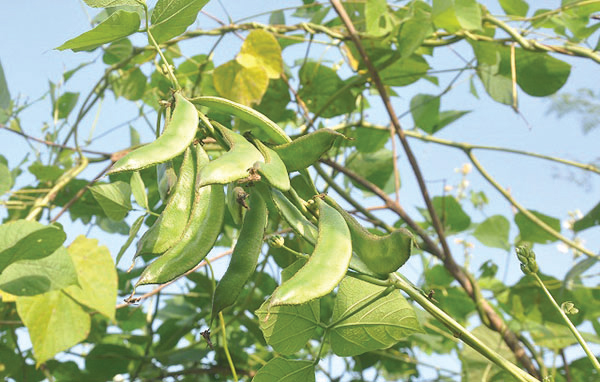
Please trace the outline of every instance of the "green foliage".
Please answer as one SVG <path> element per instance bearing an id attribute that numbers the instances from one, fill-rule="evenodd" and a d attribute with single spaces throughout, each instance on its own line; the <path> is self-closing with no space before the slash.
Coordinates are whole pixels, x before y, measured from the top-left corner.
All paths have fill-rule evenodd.
<path id="1" fill-rule="evenodd" d="M 598 166 L 536 154 L 535 148 L 485 147 L 455 141 L 455 133 L 470 116 L 482 104 L 477 93 L 482 86 L 493 101 L 523 113 L 516 100 L 556 95 L 585 60 L 598 63 L 596 3 L 564 1 L 558 9 L 534 9 L 534 2 L 501 0 L 494 6 L 473 0 L 345 1 L 343 9 L 307 0 L 295 9 L 274 9 L 262 18 L 231 20 L 213 28 L 203 14 L 194 31 L 189 30 L 209 0 L 159 0 L 151 4 L 136 0 L 84 0 L 89 7 L 105 9 L 93 14 L 92 28 L 55 49 L 91 52 L 96 59 L 82 59 L 49 84 L 47 116 L 31 121 L 29 97 L 13 97 L 0 64 L 0 128 L 9 137 L 29 140 L 21 158 L 0 156 L 0 377 L 13 381 L 163 380 L 289 382 L 349 380 L 534 381 L 552 374 L 556 381 L 595 381 L 600 370 L 592 355 L 547 371 L 545 355 L 600 341 L 600 293 L 592 284 L 598 255 L 583 244 L 600 224 L 600 203 L 584 214 L 551 212 L 558 217 L 569 215 L 568 225 L 549 215 L 550 208 L 534 211 L 523 205 L 478 164 L 479 150 L 514 152 L 562 163 L 598 175 Z M 553 96 L 550 114 L 582 113 L 586 132 L 595 127 L 597 106 L 592 89 Z M 432 175 L 455 163 L 424 162 L 438 144 L 467 153 L 481 177 L 471 176 L 471 166 L 458 164 L 457 174 Z M 564 280 L 544 274 L 552 244 L 560 244 L 585 257 L 564 268 Z M 443 355 L 455 361 L 456 367 L 429 364 L 428 355 Z M 515 214 L 482 185 L 484 179 L 518 210 Z M 76 81 L 84 70 L 97 84 L 86 90 Z M 223 56 L 234 35 L 242 40 L 237 54 Z M 402 121 L 406 130 L 390 132 L 390 114 Z M 216 262 L 229 253 L 234 251 L 226 274 Z M 515 247 L 517 254 L 505 261 L 491 256 Z M 121 135 L 105 126 L 117 118 Z M 156 250 L 145 250 L 154 239 L 165 245 Z M 137 113 L 134 119 L 124 116 L 131 105 Z M 135 258 L 126 272 L 122 259 Z M 100 112 L 100 99 L 112 110 Z M 401 119 L 411 114 L 414 127 Z M 470 95 L 459 85 L 469 81 Z M 111 131 L 114 140 L 98 140 Z M 592 329 L 576 335 L 578 326 Z M 515 167 L 512 181 L 522 176 Z M 448 61 L 450 51 L 461 55 Z M 413 139 L 431 143 L 417 146 Z"/>

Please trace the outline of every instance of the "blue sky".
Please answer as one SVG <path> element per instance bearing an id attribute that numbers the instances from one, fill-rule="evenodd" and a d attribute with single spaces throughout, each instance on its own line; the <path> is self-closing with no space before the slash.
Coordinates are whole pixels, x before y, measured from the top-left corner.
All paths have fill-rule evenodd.
<path id="1" fill-rule="evenodd" d="M 63 72 L 87 61 L 96 62 L 77 73 L 67 84 L 64 90 L 85 92 L 98 80 L 103 67 L 99 53 L 58 52 L 53 48 L 89 29 L 89 16 L 98 12 L 74 0 L 52 1 L 31 0 L 27 1 L 3 2 L 0 6 L 0 58 L 12 96 L 24 100 L 36 100 L 48 90 L 48 80 L 58 83 Z M 560 120 L 549 114 L 550 102 L 520 93 L 520 110 L 527 122 L 508 107 L 492 101 L 478 83 L 479 100 L 470 95 L 468 81 L 463 81 L 442 100 L 442 110 L 473 110 L 469 114 L 440 132 L 438 136 L 454 140 L 534 151 L 585 162 L 599 159 L 600 128 L 583 135 L 579 118 L 570 115 Z M 584 214 L 598 202 L 600 179 L 590 176 L 591 189 L 587 190 L 568 180 L 556 178 L 556 171 L 565 175 L 566 167 L 511 154 L 477 151 L 478 156 L 489 172 L 527 208 L 541 211 L 563 220 L 569 217 L 566 212 L 580 209 Z M 469 161 L 460 151 L 410 140 L 416 154 L 432 195 L 442 195 L 444 183 L 455 186 L 461 179 L 454 169 Z M 480 264 L 491 258 L 501 267 L 499 275 L 504 275 L 504 265 L 508 264 L 508 284 L 521 277 L 516 259 L 512 253 L 508 259 L 505 251 L 486 248 L 468 235 L 457 235 L 476 244 L 472 251 L 471 270 L 476 271 Z M 571 75 L 563 91 L 573 92 L 582 87 L 599 88 L 598 65 L 588 60 L 557 56 L 573 65 Z M 484 190 L 491 202 L 483 212 L 469 210 L 474 222 L 481 222 L 488 216 L 501 213 L 512 222 L 512 210 L 506 201 L 473 172 L 469 177 L 471 190 Z M 136 115 L 137 110 L 122 100 L 117 103 L 108 94 L 98 115 L 96 135 Z M 572 256 L 560 253 L 554 244 L 535 247 L 542 271 L 560 278 L 573 263 Z M 22 126 L 27 133 L 41 138 L 41 128 L 44 122 L 52 123 L 49 98 L 44 98 L 22 114 Z M 418 219 L 418 214 L 413 207 L 423 204 L 404 154 L 400 153 L 399 168 L 402 179 L 401 202 Z M 399 88 L 393 102 L 398 114 L 406 111 L 412 96 L 418 93 L 437 94 L 453 74 L 442 78 L 439 88 L 423 80 L 408 88 Z M 223 2 L 233 20 L 282 6 L 282 1 Z M 0 153 L 8 158 L 11 167 L 20 162 L 28 148 L 22 138 L 0 129 Z M 110 152 L 126 148 L 129 143 L 127 129 L 122 129 L 99 140 L 95 149 Z M 462 63 L 455 53 L 445 47 L 426 59 L 432 67 L 441 69 L 460 67 Z M 242 41 L 229 35 L 215 52 L 215 65 L 233 59 Z M 88 236 L 98 238 L 115 256 L 126 237 L 111 238 L 99 229 L 93 229 Z M 215 39 L 201 38 L 181 45 L 184 52 L 206 53 Z M 373 97 L 368 115 L 372 122 L 385 124 L 389 121 L 378 99 Z M 593 228 L 581 233 L 589 249 L 598 250 L 600 243 L 599 228 Z M 65 225 L 71 241 L 80 234 L 87 234 L 87 228 L 71 222 L 66 215 L 59 221 Z M 414 258 L 405 269 L 406 275 L 413 280 L 420 278 L 420 263 Z M 228 19 L 217 2 L 211 1 L 204 10 L 224 20 Z M 291 66 L 295 58 L 302 55 L 302 47 L 284 51 L 285 62 Z M 142 141 L 150 141 L 153 133 L 140 121 L 133 124 L 142 134 Z M 215 22 L 201 15 L 196 23 L 205 28 L 216 26 Z M 82 137 L 87 137 L 96 109 L 83 125 Z M 105 164 L 87 169 L 83 176 L 93 177 Z M 457 261 L 463 262 L 462 247 L 452 244 Z M 471 51 L 464 45 L 456 47 L 457 52 L 470 57 Z M 411 116 L 401 119 L 405 128 L 413 128 Z M 326 51 L 323 57 L 340 60 L 335 52 Z M 318 58 L 321 47 L 313 46 L 311 54 Z M 369 205 L 381 205 L 379 201 L 371 199 L 365 202 Z M 517 235 L 516 225 L 512 224 L 511 239 Z M 128 263 L 132 253 L 128 252 L 122 264 Z M 267 23 L 268 15 L 254 19 Z M 488 2 L 491 9 L 497 9 L 496 2 Z M 389 219 L 391 215 L 382 212 L 381 217 Z M 138 36 L 134 41 L 141 43 L 144 37 Z M 223 271 L 226 263 L 221 261 L 219 268 Z M 32 180 L 23 178 L 20 185 Z M 139 215 L 132 213 L 132 220 Z"/>

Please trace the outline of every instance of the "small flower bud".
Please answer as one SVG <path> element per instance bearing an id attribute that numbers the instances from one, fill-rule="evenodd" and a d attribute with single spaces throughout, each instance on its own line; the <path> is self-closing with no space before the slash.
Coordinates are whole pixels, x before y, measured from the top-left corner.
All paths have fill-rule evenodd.
<path id="1" fill-rule="evenodd" d="M 516 248 L 516 253 L 518 258 L 521 263 L 520 267 L 524 274 L 533 274 L 538 272 L 539 270 L 537 263 L 536 264 L 535 254 L 529 247 L 525 246 L 520 246 Z"/>
<path id="2" fill-rule="evenodd" d="M 573 302 L 569 301 L 568 301 L 561 303 L 561 308 L 565 313 L 570 315 L 575 314 L 577 314 L 579 311 L 575 306 Z"/>
<path id="3" fill-rule="evenodd" d="M 273 248 L 282 248 L 284 245 L 285 241 L 283 237 L 279 235 L 274 235 L 268 238 L 268 245 Z"/>

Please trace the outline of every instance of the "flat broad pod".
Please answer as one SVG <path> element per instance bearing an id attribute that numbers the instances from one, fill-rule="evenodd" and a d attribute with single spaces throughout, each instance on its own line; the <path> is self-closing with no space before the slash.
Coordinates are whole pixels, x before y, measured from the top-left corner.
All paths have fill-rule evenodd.
<path id="1" fill-rule="evenodd" d="M 167 283 L 191 269 L 204 259 L 214 245 L 223 225 L 225 202 L 225 195 L 222 185 L 215 185 L 196 189 L 191 212 L 183 233 L 176 244 L 165 253 L 146 267 L 136 285 L 155 284 Z M 197 166 L 197 174 L 201 173 L 201 169 L 209 163 L 209 158 L 201 146 L 197 144 L 196 148 Z"/>
<path id="2" fill-rule="evenodd" d="M 329 151 L 337 139 L 341 137 L 346 137 L 342 134 L 328 128 L 324 128 L 300 137 L 291 142 L 279 145 L 272 148 L 281 158 L 289 172 L 302 170 L 310 166 L 316 162 L 328 151 Z"/>
<path id="3" fill-rule="evenodd" d="M 344 277 L 349 266 L 352 256 L 352 244 L 350 232 L 343 217 L 332 207 L 318 197 L 315 200 L 319 210 L 318 237 L 314 250 L 307 263 L 292 277 L 280 285 L 271 296 L 269 306 L 301 304 L 321 297 L 331 292 Z"/>
<path id="4" fill-rule="evenodd" d="M 177 156 L 185 151 L 185 149 L 191 145 L 195 137 L 198 125 L 198 113 L 194 105 L 187 100 L 179 91 L 174 94 L 175 100 L 175 107 L 168 128 L 165 128 L 162 135 L 158 137 L 155 141 L 132 151 L 117 161 L 112 167 L 108 174 L 139 170 L 165 162 Z"/>

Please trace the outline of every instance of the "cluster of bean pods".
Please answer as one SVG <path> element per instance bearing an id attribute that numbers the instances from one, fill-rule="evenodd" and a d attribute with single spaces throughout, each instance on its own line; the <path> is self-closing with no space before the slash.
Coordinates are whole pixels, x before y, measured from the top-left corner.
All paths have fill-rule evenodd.
<path id="1" fill-rule="evenodd" d="M 314 248 L 306 264 L 292 277 L 281 284 L 270 297 L 270 306 L 305 303 L 330 293 L 342 279 L 349 268 L 383 278 L 400 268 L 409 258 L 413 242 L 410 232 L 400 229 L 384 236 L 371 234 L 329 196 L 315 195 L 309 202 L 300 198 L 290 184 L 289 173 L 296 170 L 308 178 L 307 168 L 327 152 L 342 134 L 325 128 L 292 141 L 279 126 L 255 110 L 228 100 L 216 97 L 200 97 L 188 100 L 180 91 L 174 94 L 175 105 L 161 136 L 151 143 L 129 153 L 115 163 L 109 173 L 136 171 L 170 161 L 183 154 L 177 178 L 169 192 L 164 210 L 138 242 L 135 257 L 147 254 L 159 255 L 144 270 L 135 286 L 165 283 L 179 277 L 202 261 L 213 247 L 222 229 L 226 205 L 235 223 L 242 225 L 228 268 L 216 287 L 213 299 L 212 318 L 235 302 L 255 270 L 262 247 L 269 214 L 278 214 L 291 229 Z M 202 107 L 233 115 L 261 129 L 271 142 L 267 144 L 250 135 L 243 136 L 207 118 L 198 108 Z M 203 132 L 221 144 L 227 151 L 211 160 L 200 142 L 195 140 L 200 122 Z"/>

